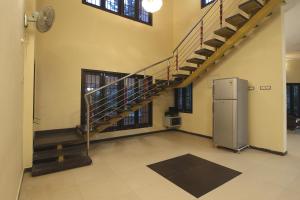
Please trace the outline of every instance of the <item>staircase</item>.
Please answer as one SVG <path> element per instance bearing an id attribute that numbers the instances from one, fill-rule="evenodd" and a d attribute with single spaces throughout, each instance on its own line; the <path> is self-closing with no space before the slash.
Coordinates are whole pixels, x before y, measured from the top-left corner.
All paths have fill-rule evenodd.
<path id="1" fill-rule="evenodd" d="M 34 164 L 33 175 L 39 175 L 51 172 L 73 167 L 85 165 L 91 163 L 88 153 L 90 142 L 93 136 L 102 132 L 127 116 L 132 112 L 136 111 L 142 108 L 159 96 L 175 88 L 185 87 L 198 78 L 205 75 L 214 65 L 232 49 L 254 29 L 260 25 L 272 12 L 275 8 L 281 5 L 282 0 L 215 0 L 207 9 L 201 18 L 179 44 L 175 49 L 171 56 L 161 61 L 146 67 L 138 71 L 85 94 L 86 114 L 86 123 L 81 128 L 84 130 L 77 142 L 64 143 L 63 141 L 55 142 L 45 145 L 37 141 L 35 145 Z M 144 77 L 141 84 L 136 85 L 126 85 L 135 92 L 128 92 L 128 88 L 124 87 L 121 91 L 114 93 L 107 93 L 120 82 L 124 82 L 138 75 L 143 75 Z M 67 164 L 63 164 L 65 158 Z"/>
<path id="2" fill-rule="evenodd" d="M 87 146 L 89 146 L 90 137 L 103 131 L 125 117 L 130 113 L 139 109 L 146 105 L 158 96 L 162 95 L 170 89 L 178 88 L 187 86 L 200 76 L 205 74 L 218 61 L 241 40 L 247 37 L 248 33 L 259 25 L 267 16 L 271 15 L 272 11 L 282 3 L 282 0 L 233 0 L 216 0 L 210 7 L 203 16 L 187 35 L 179 44 L 175 49 L 172 56 L 109 84 L 85 94 L 85 98 L 87 110 L 87 123 L 86 128 Z M 129 100 L 124 100 L 125 94 L 109 95 L 103 95 L 106 89 L 121 81 L 123 81 L 137 74 L 144 74 L 146 84 L 151 83 L 151 87 L 146 89 L 144 87 L 140 93 L 132 95 L 136 98 Z M 116 99 L 118 103 L 107 111 L 101 107 L 106 104 L 108 99 Z M 205 28 L 212 24 L 217 24 L 216 27 Z"/>
<path id="3" fill-rule="evenodd" d="M 81 132 L 78 128 L 73 128 L 75 129 L 71 129 L 48 131 L 36 132 L 34 139 L 34 150 L 33 159 L 32 176 L 38 176 L 60 171 L 68 169 L 90 165 L 92 162 L 88 155 L 87 146 L 86 148 L 85 140 Z"/>

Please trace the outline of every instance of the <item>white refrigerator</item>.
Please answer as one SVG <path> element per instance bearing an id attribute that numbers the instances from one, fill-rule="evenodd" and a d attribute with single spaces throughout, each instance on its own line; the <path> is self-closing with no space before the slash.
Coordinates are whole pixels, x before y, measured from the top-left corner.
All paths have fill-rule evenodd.
<path id="1" fill-rule="evenodd" d="M 229 78 L 225 79 L 219 79 L 213 81 L 213 140 L 215 145 L 218 146 L 228 148 L 233 150 L 238 151 L 248 146 L 248 81 L 237 78 Z"/>

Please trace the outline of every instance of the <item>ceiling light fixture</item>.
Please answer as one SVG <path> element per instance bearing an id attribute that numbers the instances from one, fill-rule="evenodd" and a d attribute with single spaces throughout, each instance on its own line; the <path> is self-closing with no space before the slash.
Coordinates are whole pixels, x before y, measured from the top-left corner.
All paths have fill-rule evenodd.
<path id="1" fill-rule="evenodd" d="M 163 4 L 163 1 L 161 0 L 143 0 L 142 3 L 143 8 L 148 12 L 152 13 L 156 12 L 160 10 Z"/>

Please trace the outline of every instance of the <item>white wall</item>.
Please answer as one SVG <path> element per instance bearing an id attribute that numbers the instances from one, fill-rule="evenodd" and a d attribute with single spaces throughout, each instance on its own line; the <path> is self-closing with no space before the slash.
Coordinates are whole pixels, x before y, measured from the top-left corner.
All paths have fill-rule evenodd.
<path id="1" fill-rule="evenodd" d="M 23 171 L 22 160 L 22 123 L 23 89 L 23 47 L 20 39 L 23 37 L 23 26 L 24 0 L 11 0 L 9 1 L 0 1 L 0 23 L 1 27 L 0 34 L 0 86 L 1 90 L 0 99 L 0 120 L 1 124 L 0 143 L 0 195 L 2 200 L 12 200 L 16 199 L 17 194 Z"/>

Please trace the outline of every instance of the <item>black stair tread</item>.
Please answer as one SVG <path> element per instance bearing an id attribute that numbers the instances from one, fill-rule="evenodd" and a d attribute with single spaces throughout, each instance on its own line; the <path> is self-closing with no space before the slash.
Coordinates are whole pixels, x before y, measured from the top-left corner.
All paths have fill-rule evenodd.
<path id="1" fill-rule="evenodd" d="M 33 161 L 38 161 L 47 159 L 56 158 L 60 156 L 61 155 L 67 156 L 76 155 L 82 155 L 82 154 L 86 155 L 87 152 L 85 144 L 80 145 L 70 146 L 64 147 L 60 150 L 54 149 L 38 151 L 35 151 L 33 155 Z"/>
<path id="2" fill-rule="evenodd" d="M 161 95 L 158 91 L 157 93 L 153 93 L 152 96 L 160 96 Z"/>
<path id="3" fill-rule="evenodd" d="M 224 43 L 224 42 L 218 39 L 214 38 L 209 40 L 208 40 L 204 42 L 204 44 L 215 48 L 220 48 Z"/>
<path id="4" fill-rule="evenodd" d="M 186 78 L 190 75 L 182 74 L 174 74 L 173 76 L 177 78 Z"/>
<path id="5" fill-rule="evenodd" d="M 83 143 L 85 142 L 83 136 L 81 135 L 75 129 L 73 130 L 65 130 L 67 131 L 62 130 L 57 132 L 38 132 L 35 134 L 34 141 L 34 147 L 35 149 L 44 148 L 54 147 L 58 145 L 70 145 Z"/>
<path id="6" fill-rule="evenodd" d="M 236 31 L 235 31 L 232 29 L 228 27 L 225 27 L 221 28 L 215 31 L 214 33 L 217 35 L 225 38 L 228 39 L 234 35 Z"/>
<path id="7" fill-rule="evenodd" d="M 225 21 L 230 24 L 238 28 L 242 27 L 248 20 L 248 19 L 239 13 L 237 14 L 232 16 L 226 19 Z"/>
<path id="8" fill-rule="evenodd" d="M 239 6 L 239 9 L 243 10 L 244 12 L 252 16 L 253 15 L 257 13 L 263 6 L 259 1 L 255 0 L 250 0 L 244 3 Z"/>
<path id="9" fill-rule="evenodd" d="M 197 70 L 197 67 L 188 66 L 187 66 L 180 67 L 180 71 L 181 70 L 192 72 Z"/>
<path id="10" fill-rule="evenodd" d="M 33 164 L 32 171 L 32 176 L 39 176 L 47 174 L 75 168 L 80 167 L 86 166 L 92 164 L 92 160 L 87 156 L 69 156 L 71 157 L 66 157 L 65 156 L 64 161 L 60 162 L 56 161 L 41 163 L 37 164 Z"/>
<path id="11" fill-rule="evenodd" d="M 167 88 L 175 86 L 180 83 L 181 82 L 179 82 L 175 80 L 168 80 L 170 81 L 166 80 L 159 80 L 162 81 L 158 83 L 158 88 L 162 90 L 167 89 Z"/>
<path id="12" fill-rule="evenodd" d="M 95 126 L 108 125 L 110 124 L 109 120 L 104 120 L 106 121 L 96 121 L 93 123 Z"/>
<path id="13" fill-rule="evenodd" d="M 199 55 L 201 55 L 207 57 L 211 57 L 209 56 L 213 55 L 214 51 L 210 50 L 206 48 L 203 48 L 194 52 Z"/>
<path id="14" fill-rule="evenodd" d="M 149 88 L 149 90 L 162 89 L 166 87 L 166 85 L 162 83 L 154 83 L 156 84 L 152 84 Z"/>
<path id="15" fill-rule="evenodd" d="M 196 58 L 190 58 L 192 59 L 188 59 L 187 62 L 197 64 L 202 64 L 206 61 L 204 59 Z"/>
<path id="16" fill-rule="evenodd" d="M 155 84 L 160 85 L 164 85 L 168 83 L 168 80 L 166 80 L 156 79 L 155 82 Z"/>

